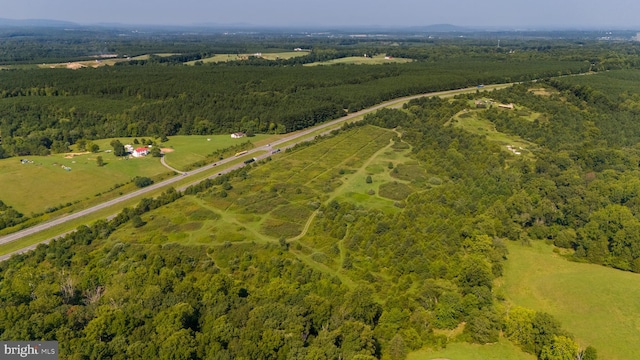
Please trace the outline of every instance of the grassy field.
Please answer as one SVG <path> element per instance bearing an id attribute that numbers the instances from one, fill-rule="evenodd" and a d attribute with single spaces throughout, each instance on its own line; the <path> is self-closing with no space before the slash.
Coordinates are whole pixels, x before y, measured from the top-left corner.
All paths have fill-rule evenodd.
<path id="1" fill-rule="evenodd" d="M 342 64 L 346 64 L 369 65 L 377 65 L 389 63 L 406 63 L 414 61 L 410 59 L 400 58 L 385 58 L 385 55 L 377 55 L 372 57 L 348 57 L 337 59 L 335 59 L 323 62 L 317 62 L 304 65 L 307 66 L 329 65 Z"/>
<path id="2" fill-rule="evenodd" d="M 290 152 L 281 152 L 278 156 L 249 165 L 249 171 L 240 179 L 236 178 L 229 184 L 216 185 L 196 196 L 188 196 L 142 216 L 145 225 L 135 229 L 130 223 L 117 230 L 112 237 L 116 241 L 139 243 L 162 244 L 173 242 L 190 245 L 207 245 L 218 248 L 227 244 L 246 244 L 277 243 L 283 239 L 289 243 L 289 251 L 306 264 L 314 269 L 338 278 L 348 286 L 356 286 L 348 272 L 341 267 L 346 252 L 342 239 L 334 237 L 323 228 L 322 205 L 327 205 L 334 199 L 355 203 L 367 208 L 376 208 L 388 212 L 401 211 L 396 199 L 378 195 L 378 186 L 403 184 L 402 190 L 390 189 L 405 197 L 416 191 L 413 182 L 398 178 L 395 169 L 401 174 L 412 170 L 414 162 L 407 158 L 411 148 L 405 146 L 397 147 L 391 140 L 398 135 L 390 130 L 369 126 L 352 128 L 339 135 L 321 140 L 318 144 L 309 145 Z M 366 176 L 372 176 L 372 183 L 367 183 Z"/>
<path id="3" fill-rule="evenodd" d="M 160 164 L 159 159 L 150 157 L 127 160 L 115 157 L 112 153 L 100 153 L 94 154 L 89 153 L 75 156 L 71 158 L 61 154 L 46 156 L 27 156 L 19 158 L 0 159 L 0 183 L 3 187 L 0 191 L 0 199 L 24 214 L 37 213 L 43 212 L 47 208 L 70 202 L 81 201 L 113 188 L 115 184 L 123 184 L 129 182 L 134 176 L 145 176 L 152 177 L 168 172 L 166 168 Z M 102 156 L 106 164 L 102 167 L 98 167 L 96 163 L 97 156 Z M 28 160 L 25 164 L 21 163 L 22 158 Z M 64 166 L 70 169 L 65 171 Z"/>
<path id="4" fill-rule="evenodd" d="M 550 313 L 559 320 L 564 328 L 574 335 L 581 346 L 591 345 L 596 348 L 600 359 L 615 360 L 640 359 L 640 347 L 638 343 L 640 334 L 640 274 L 625 272 L 597 265 L 569 262 L 552 251 L 553 247 L 536 241 L 530 248 L 513 243 L 509 244 L 509 259 L 505 267 L 504 283 L 500 290 L 512 304 Z"/>
<path id="5" fill-rule="evenodd" d="M 528 157 L 532 157 L 531 149 L 535 148 L 536 144 L 525 140 L 516 135 L 510 135 L 497 131 L 493 123 L 483 117 L 484 110 L 472 110 L 466 109 L 454 116 L 446 125 L 452 124 L 474 134 L 483 135 L 490 141 L 497 143 L 505 150 L 513 154 Z M 524 110 L 521 110 L 522 118 L 532 121 L 538 118 L 539 114 L 532 113 Z M 512 111 L 514 110 L 503 109 L 502 111 Z M 521 154 L 515 154 L 516 151 Z"/>
<path id="6" fill-rule="evenodd" d="M 486 360 L 536 360 L 535 356 L 523 352 L 510 342 L 504 339 L 500 339 L 499 343 L 482 345 L 465 343 L 449 343 L 445 349 L 435 351 L 427 350 L 421 350 L 408 354 L 407 360 Z"/>
<path id="7" fill-rule="evenodd" d="M 124 159 L 116 157 L 111 153 L 104 152 L 112 147 L 108 144 L 114 139 L 102 139 L 94 141 L 102 151 L 98 153 L 80 153 L 73 147 L 73 158 L 66 154 L 56 154 L 48 156 L 27 156 L 0 160 L 0 184 L 4 184 L 0 193 L 0 199 L 24 214 L 39 213 L 44 211 L 48 208 L 71 202 L 82 201 L 110 190 L 117 184 L 127 183 L 135 176 L 153 177 L 169 172 L 160 162 L 158 158 L 149 157 Z M 193 163 L 203 159 L 214 151 L 245 142 L 249 138 L 233 139 L 226 135 L 215 135 L 211 136 L 180 136 L 170 137 L 170 141 L 163 145 L 175 150 L 166 154 L 166 163 L 180 170 Z M 279 137 L 271 135 L 257 135 L 250 140 L 258 145 Z M 101 155 L 106 164 L 102 167 L 97 167 L 96 157 Z M 124 144 L 133 144 L 134 138 L 117 138 Z M 21 164 L 21 159 L 27 159 L 29 163 Z M 62 166 L 70 168 L 68 172 Z M 145 137 L 138 137 L 139 141 Z"/>
<path id="8" fill-rule="evenodd" d="M 390 212 L 400 211 L 394 204 L 396 200 L 404 200 L 410 193 L 415 192 L 418 187 L 412 185 L 412 181 L 405 179 L 399 179 L 392 169 L 405 166 L 405 162 L 410 161 L 406 156 L 410 153 L 410 148 L 400 150 L 396 150 L 391 146 L 387 146 L 379 151 L 365 162 L 357 171 L 347 176 L 352 180 L 345 183 L 336 195 L 341 201 L 349 201 Z M 368 184 L 366 180 L 370 175 L 372 182 Z"/>
<path id="9" fill-rule="evenodd" d="M 92 60 L 76 61 L 64 63 L 41 64 L 37 66 L 44 69 L 49 68 L 53 69 L 56 68 L 65 68 L 73 70 L 88 67 L 94 68 L 104 66 L 111 66 L 119 62 L 128 61 L 127 59 L 117 58 L 112 59 L 96 59 Z"/>
<path id="10" fill-rule="evenodd" d="M 244 180 L 233 181 L 233 185 L 218 185 L 195 197 L 189 196 L 143 216 L 147 224 L 137 229 L 127 226 L 120 229 L 113 235 L 120 241 L 155 243 L 178 242 L 188 244 L 221 245 L 227 243 L 277 242 L 282 237 L 299 245 L 291 251 L 311 267 L 343 278 L 340 272 L 340 255 L 330 251 L 336 245 L 336 240 L 327 238 L 320 230 L 314 228 L 314 218 L 318 207 L 336 198 L 362 202 L 366 206 L 378 207 L 390 211 L 400 210 L 393 205 L 395 200 L 367 194 L 370 187 L 394 180 L 387 165 L 390 161 L 400 164 L 408 160 L 393 149 L 391 140 L 396 134 L 389 130 L 368 126 L 353 129 L 341 135 L 325 139 L 319 144 L 304 147 L 294 152 L 283 152 L 269 161 L 264 161 L 253 167 Z M 373 184 L 367 184 L 365 180 L 370 173 L 377 178 Z M 364 198 L 356 200 L 355 194 Z M 344 276 L 344 282 L 349 283 L 349 279 Z"/>
<path id="11" fill-rule="evenodd" d="M 270 135 L 257 135 L 250 138 L 246 137 L 237 139 L 231 138 L 230 135 L 192 135 L 188 136 L 170 136 L 169 141 L 162 145 L 175 151 L 165 153 L 165 160 L 168 165 L 180 170 L 184 170 L 187 166 L 204 159 L 213 152 L 250 141 L 255 144 L 259 145 L 271 141 L 277 140 L 280 136 Z"/>
<path id="12" fill-rule="evenodd" d="M 197 62 L 200 61 L 204 63 L 219 62 L 238 61 L 245 60 L 252 56 L 259 57 L 255 54 L 216 54 L 214 56 L 195 61 L 191 61 L 184 63 L 187 65 L 193 65 Z M 289 59 L 295 57 L 304 56 L 308 54 L 308 52 L 302 51 L 291 51 L 289 52 L 265 53 L 260 53 L 260 58 L 268 60 Z"/>
<path id="13" fill-rule="evenodd" d="M 151 55 L 141 55 L 136 57 L 128 58 L 98 58 L 90 60 L 75 61 L 71 62 L 59 63 L 51 63 L 47 64 L 45 63 L 37 65 L 37 67 L 42 68 L 58 68 L 77 69 L 86 67 L 90 67 L 94 68 L 104 66 L 111 66 L 117 63 L 132 60 L 144 60 L 148 59 Z M 166 53 L 168 54 L 155 54 L 155 55 L 163 57 L 174 55 L 177 54 Z"/>

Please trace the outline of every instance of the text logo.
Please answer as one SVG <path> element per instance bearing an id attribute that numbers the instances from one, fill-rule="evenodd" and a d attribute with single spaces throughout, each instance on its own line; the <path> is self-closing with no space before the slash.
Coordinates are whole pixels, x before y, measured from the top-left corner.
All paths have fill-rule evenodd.
<path id="1" fill-rule="evenodd" d="M 0 341 L 0 358 L 4 360 L 20 359 L 39 360 L 58 360 L 58 341 Z"/>

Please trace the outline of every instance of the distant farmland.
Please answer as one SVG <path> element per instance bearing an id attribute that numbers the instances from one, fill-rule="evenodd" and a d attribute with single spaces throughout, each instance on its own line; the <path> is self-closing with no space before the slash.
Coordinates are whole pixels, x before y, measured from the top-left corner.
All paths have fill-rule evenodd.
<path id="1" fill-rule="evenodd" d="M 252 57 L 261 58 L 267 60 L 290 59 L 290 58 L 304 56 L 308 54 L 308 52 L 302 51 L 292 51 L 290 52 L 267 53 L 239 54 L 217 54 L 211 57 L 199 60 L 191 61 L 184 63 L 187 65 L 193 65 L 197 62 L 208 63 L 236 61 L 246 60 Z"/>
<path id="2" fill-rule="evenodd" d="M 384 55 L 375 55 L 377 56 L 369 57 L 362 56 L 354 57 L 348 57 L 336 59 L 331 60 L 323 62 L 318 62 L 309 64 L 305 64 L 305 66 L 329 65 L 342 64 L 370 65 L 377 65 L 391 63 L 405 63 L 412 62 L 412 59 L 387 57 Z"/>

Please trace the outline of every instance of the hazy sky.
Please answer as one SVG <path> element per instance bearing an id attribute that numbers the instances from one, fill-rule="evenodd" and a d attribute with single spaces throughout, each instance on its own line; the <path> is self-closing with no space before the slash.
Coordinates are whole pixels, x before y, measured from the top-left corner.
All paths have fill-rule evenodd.
<path id="1" fill-rule="evenodd" d="M 184 25 L 203 23 L 290 26 L 310 25 L 317 26 L 373 25 L 388 26 L 406 26 L 440 24 L 444 23 L 462 26 L 489 26 L 523 28 L 539 27 L 574 28 L 640 28 L 640 1 L 634 0 L 439 0 L 251 0 L 114 0 L 101 1 L 81 0 L 9 0 L 1 6 L 0 18 L 19 19 L 44 19 L 67 20 L 83 24 L 103 22 L 133 24 Z"/>

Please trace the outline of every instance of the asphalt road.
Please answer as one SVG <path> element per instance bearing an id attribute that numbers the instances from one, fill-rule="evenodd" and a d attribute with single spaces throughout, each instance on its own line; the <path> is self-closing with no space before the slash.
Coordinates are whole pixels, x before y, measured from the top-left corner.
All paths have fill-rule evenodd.
<path id="1" fill-rule="evenodd" d="M 270 156 L 272 151 L 279 148 L 283 151 L 287 148 L 292 147 L 299 143 L 311 140 L 316 136 L 305 138 L 309 134 L 325 128 L 332 128 L 338 124 L 352 120 L 358 117 L 378 110 L 382 108 L 401 104 L 409 100 L 429 96 L 452 96 L 458 94 L 477 90 L 477 87 L 422 94 L 395 99 L 377 105 L 313 127 L 293 133 L 272 143 L 249 150 L 246 155 L 262 152 L 266 153 L 254 157 L 258 160 Z M 209 165 L 186 172 L 181 172 L 182 176 L 178 176 L 165 180 L 86 209 L 57 218 L 2 237 L 0 237 L 0 244 L 5 244 L 37 233 L 110 207 L 117 204 L 162 188 L 166 187 L 190 177 L 211 169 L 213 165 Z M 34 249 L 37 243 L 0 257 L 0 261 L 4 261 L 14 254 L 20 253 Z M 210 178 L 226 173 L 245 166 L 243 162 L 230 167 L 226 168 Z M 486 86 L 481 90 L 488 90 L 506 87 L 513 84 L 503 84 L 491 86 Z M 216 167 L 237 159 L 237 157 L 230 157 L 216 162 Z M 282 148 L 277 146 L 294 140 L 299 140 Z M 177 190 L 182 190 L 191 185 L 203 180 L 198 180 L 191 184 L 182 187 Z M 68 234 L 63 233 L 53 238 L 57 238 Z M 46 243 L 52 239 L 41 242 Z"/>

